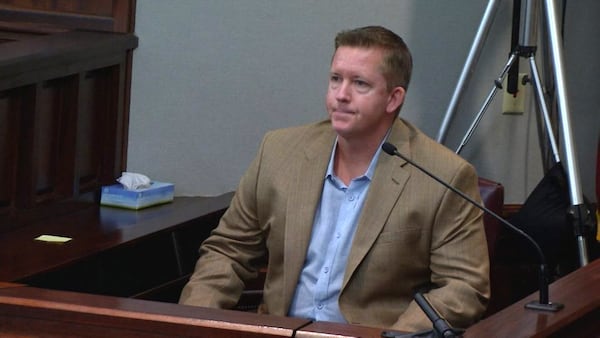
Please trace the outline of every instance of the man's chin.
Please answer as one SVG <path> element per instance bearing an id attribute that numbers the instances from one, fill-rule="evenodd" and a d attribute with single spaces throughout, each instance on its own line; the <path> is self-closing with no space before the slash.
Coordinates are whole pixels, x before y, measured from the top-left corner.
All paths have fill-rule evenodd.
<path id="1" fill-rule="evenodd" d="M 350 134 L 351 130 L 351 129 L 348 123 L 337 123 L 333 121 L 332 122 L 332 128 L 338 135 L 343 137 L 346 135 Z"/>

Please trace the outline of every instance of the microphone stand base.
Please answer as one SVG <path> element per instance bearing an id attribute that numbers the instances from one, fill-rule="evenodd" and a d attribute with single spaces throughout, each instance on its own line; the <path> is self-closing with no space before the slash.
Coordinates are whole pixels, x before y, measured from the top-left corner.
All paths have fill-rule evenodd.
<path id="1" fill-rule="evenodd" d="M 525 306 L 526 309 L 529 309 L 541 311 L 556 312 L 560 311 L 564 306 L 563 304 L 550 302 L 546 304 L 545 303 L 541 303 L 538 301 L 534 301 L 527 303 Z"/>

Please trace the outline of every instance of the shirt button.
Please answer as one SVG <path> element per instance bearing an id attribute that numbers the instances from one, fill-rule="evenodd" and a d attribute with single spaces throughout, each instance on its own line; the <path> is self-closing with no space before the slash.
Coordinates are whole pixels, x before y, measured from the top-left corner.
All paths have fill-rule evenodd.
<path id="1" fill-rule="evenodd" d="M 349 201 L 353 201 L 355 199 L 354 195 L 349 195 L 348 198 Z"/>
<path id="2" fill-rule="evenodd" d="M 324 273 L 328 273 L 329 272 L 329 268 L 327 267 L 324 268 Z"/>
<path id="3" fill-rule="evenodd" d="M 320 310 L 323 308 L 323 304 L 318 304 L 317 308 Z"/>

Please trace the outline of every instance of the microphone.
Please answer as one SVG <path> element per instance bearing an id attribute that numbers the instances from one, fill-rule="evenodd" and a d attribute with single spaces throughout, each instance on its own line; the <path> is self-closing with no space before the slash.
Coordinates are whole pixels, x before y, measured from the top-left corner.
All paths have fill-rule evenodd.
<path id="1" fill-rule="evenodd" d="M 433 324 L 433 333 L 435 337 L 445 338 L 462 337 L 463 330 L 453 329 L 448 323 L 435 309 L 431 304 L 425 297 L 421 292 L 417 291 L 414 295 L 414 299 L 429 319 Z"/>
<path id="2" fill-rule="evenodd" d="M 442 180 L 424 168 L 400 153 L 394 145 L 386 141 L 382 146 L 383 151 L 392 156 L 398 156 L 416 168 L 441 184 L 487 214 L 490 215 L 512 230 L 528 240 L 533 246 L 538 254 L 540 263 L 539 272 L 539 300 L 530 302 L 525 304 L 525 308 L 534 310 L 555 312 L 562 309 L 565 305 L 558 303 L 553 303 L 549 301 L 549 287 L 547 277 L 547 265 L 545 256 L 540 247 L 534 239 L 517 227 L 484 206 L 478 203 L 461 191 Z"/>
<path id="3" fill-rule="evenodd" d="M 400 333 L 393 331 L 384 331 L 381 335 L 382 338 L 457 338 L 462 337 L 464 330 L 452 328 L 449 324 L 436 310 L 423 294 L 421 291 L 415 291 L 414 298 L 415 301 L 433 324 L 432 330 L 421 331 L 413 333 Z"/>

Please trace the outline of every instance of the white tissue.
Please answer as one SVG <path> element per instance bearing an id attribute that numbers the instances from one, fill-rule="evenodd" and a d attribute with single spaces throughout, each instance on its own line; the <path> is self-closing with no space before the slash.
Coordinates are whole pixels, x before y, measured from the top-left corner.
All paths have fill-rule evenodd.
<path id="1" fill-rule="evenodd" d="M 117 181 L 123 185 L 126 190 L 135 190 L 148 188 L 151 186 L 151 182 L 150 178 L 142 174 L 129 172 L 123 172 L 121 177 L 117 178 Z"/>

